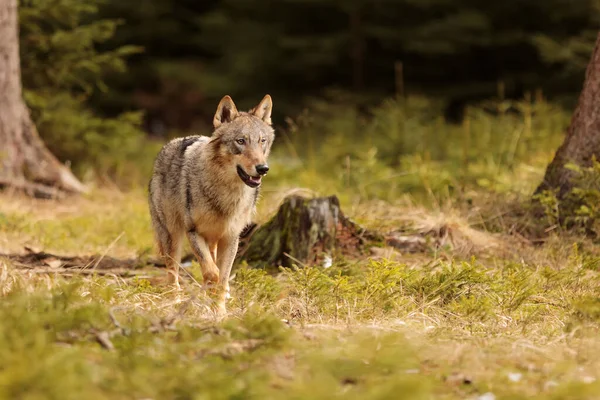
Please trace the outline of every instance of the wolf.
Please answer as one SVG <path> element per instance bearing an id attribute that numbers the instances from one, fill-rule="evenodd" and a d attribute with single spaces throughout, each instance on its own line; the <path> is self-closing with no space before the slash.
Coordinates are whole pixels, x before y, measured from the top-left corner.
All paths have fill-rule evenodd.
<path id="1" fill-rule="evenodd" d="M 238 247 L 239 237 L 244 228 L 248 226 L 255 211 L 262 179 L 269 170 L 267 160 L 275 137 L 271 122 L 272 104 L 271 96 L 267 94 L 257 106 L 247 112 L 239 112 L 231 97 L 225 95 L 218 105 L 213 121 L 214 130 L 211 136 L 191 136 L 175 139 L 166 144 L 157 155 L 149 185 L 149 210 L 159 255 L 164 258 L 172 284 L 179 290 L 179 265 L 184 235 L 186 237 L 201 268 L 204 281 L 219 293 L 217 304 L 219 311 L 225 311 L 225 302 L 229 295 L 229 277 Z"/>

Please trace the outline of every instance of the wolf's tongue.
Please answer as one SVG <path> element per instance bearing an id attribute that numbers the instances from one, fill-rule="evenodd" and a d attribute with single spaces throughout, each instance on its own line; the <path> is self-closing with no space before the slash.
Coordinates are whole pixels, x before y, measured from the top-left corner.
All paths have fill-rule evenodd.
<path id="1" fill-rule="evenodd" d="M 258 183 L 261 181 L 261 177 L 260 176 L 258 177 L 251 176 L 249 177 L 250 181 Z"/>

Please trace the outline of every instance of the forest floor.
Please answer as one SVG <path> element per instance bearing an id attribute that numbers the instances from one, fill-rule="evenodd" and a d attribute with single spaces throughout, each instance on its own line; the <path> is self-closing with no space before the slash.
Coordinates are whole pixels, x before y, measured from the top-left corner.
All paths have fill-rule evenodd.
<path id="1" fill-rule="evenodd" d="M 90 196 L 60 201 L 36 200 L 4 193 L 0 198 L 0 399 L 210 399 L 241 398 L 329 399 L 333 397 L 364 399 L 600 399 L 600 289 L 599 248 L 585 239 L 560 232 L 551 232 L 539 243 L 510 232 L 510 221 L 495 225 L 506 229 L 486 228 L 486 221 L 474 212 L 450 207 L 426 208 L 407 203 L 368 202 L 344 209 L 348 215 L 366 226 L 383 231 L 400 229 L 422 239 L 425 246 L 410 254 L 376 246 L 360 259 L 334 258 L 332 266 L 291 269 L 274 276 L 245 267 L 235 271 L 228 317 L 219 320 L 211 310 L 211 300 L 205 294 L 196 262 L 189 264 L 183 292 L 177 293 L 159 282 L 165 270 L 146 265 L 155 253 L 144 191 L 95 190 Z M 265 221 L 289 192 L 277 191 L 265 194 L 257 219 Z M 51 257 L 38 257 L 40 252 L 82 258 L 67 261 Z"/>

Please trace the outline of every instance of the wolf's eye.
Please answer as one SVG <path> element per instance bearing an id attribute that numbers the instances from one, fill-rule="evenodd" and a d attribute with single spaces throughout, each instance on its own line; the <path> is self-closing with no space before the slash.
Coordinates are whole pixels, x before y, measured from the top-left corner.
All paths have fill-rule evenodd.
<path id="1" fill-rule="evenodd" d="M 261 143 L 265 143 L 266 142 L 266 138 L 262 138 L 261 141 Z"/>
<path id="2" fill-rule="evenodd" d="M 238 139 L 236 139 L 236 141 L 239 145 L 243 145 L 245 142 L 246 141 L 242 138 Z"/>

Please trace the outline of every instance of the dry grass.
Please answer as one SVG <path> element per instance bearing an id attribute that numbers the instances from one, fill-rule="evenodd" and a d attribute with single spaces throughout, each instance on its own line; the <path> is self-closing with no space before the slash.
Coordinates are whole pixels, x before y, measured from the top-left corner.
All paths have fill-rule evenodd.
<path id="1" fill-rule="evenodd" d="M 374 203 L 360 209 L 349 207 L 349 215 L 371 227 L 415 233 L 431 239 L 425 253 L 398 256 L 397 261 L 337 260 L 330 269 L 313 268 L 289 271 L 274 278 L 250 269 L 238 270 L 233 283 L 234 297 L 227 320 L 218 320 L 211 310 L 211 301 L 199 285 L 190 280 L 182 294 L 144 279 L 109 276 L 66 277 L 62 275 L 18 271 L 6 260 L 0 260 L 0 317 L 14 325 L 0 329 L 0 334 L 14 350 L 5 350 L 0 366 L 0 386 L 15 388 L 16 381 L 30 385 L 29 398 L 58 398 L 40 382 L 50 378 L 74 395 L 60 398 L 177 398 L 198 398 L 198 393 L 209 393 L 211 398 L 249 397 L 284 398 L 328 398 L 333 395 L 351 398 L 397 398 L 399 392 L 407 398 L 473 399 L 490 391 L 498 398 L 596 398 L 600 395 L 599 278 L 594 245 L 575 237 L 559 236 L 537 247 L 504 234 L 480 230 L 480 218 L 451 207 L 432 211 L 409 204 L 392 206 L 384 203 Z M 0 252 L 20 252 L 24 245 L 64 254 L 97 253 L 123 258 L 148 253 L 153 245 L 142 192 L 120 194 L 97 190 L 92 196 L 59 203 L 2 195 L 0 199 Z M 5 360 L 16 360 L 18 346 L 33 346 L 23 354 L 53 366 L 30 373 L 20 364 L 7 365 Z M 283 194 L 279 193 L 266 193 L 260 211 L 261 219 L 274 211 Z M 78 370 L 64 370 L 51 363 L 56 358 L 78 365 Z M 89 377 L 95 374 L 114 383 L 113 389 Z M 136 386 L 128 375 L 157 385 Z M 0 398 L 17 398 L 14 391 L 0 390 Z M 206 360 L 212 372 L 199 369 L 198 359 Z M 27 345 L 39 328 L 39 346 Z M 100 343 L 105 331 L 112 346 Z M 194 277 L 198 272 L 195 263 L 189 270 Z M 160 366 L 167 363 L 173 366 L 171 372 Z"/>
<path id="2" fill-rule="evenodd" d="M 10 195 L 2 194 L 0 200 L 0 253 L 21 253 L 25 247 L 66 255 L 104 253 L 108 247 L 112 256 L 119 257 L 131 257 L 150 251 L 152 246 L 152 235 L 147 215 L 147 203 L 142 190 L 132 192 L 125 194 L 112 190 L 96 190 L 85 197 L 70 197 L 62 201 L 30 199 L 20 195 Z"/>

